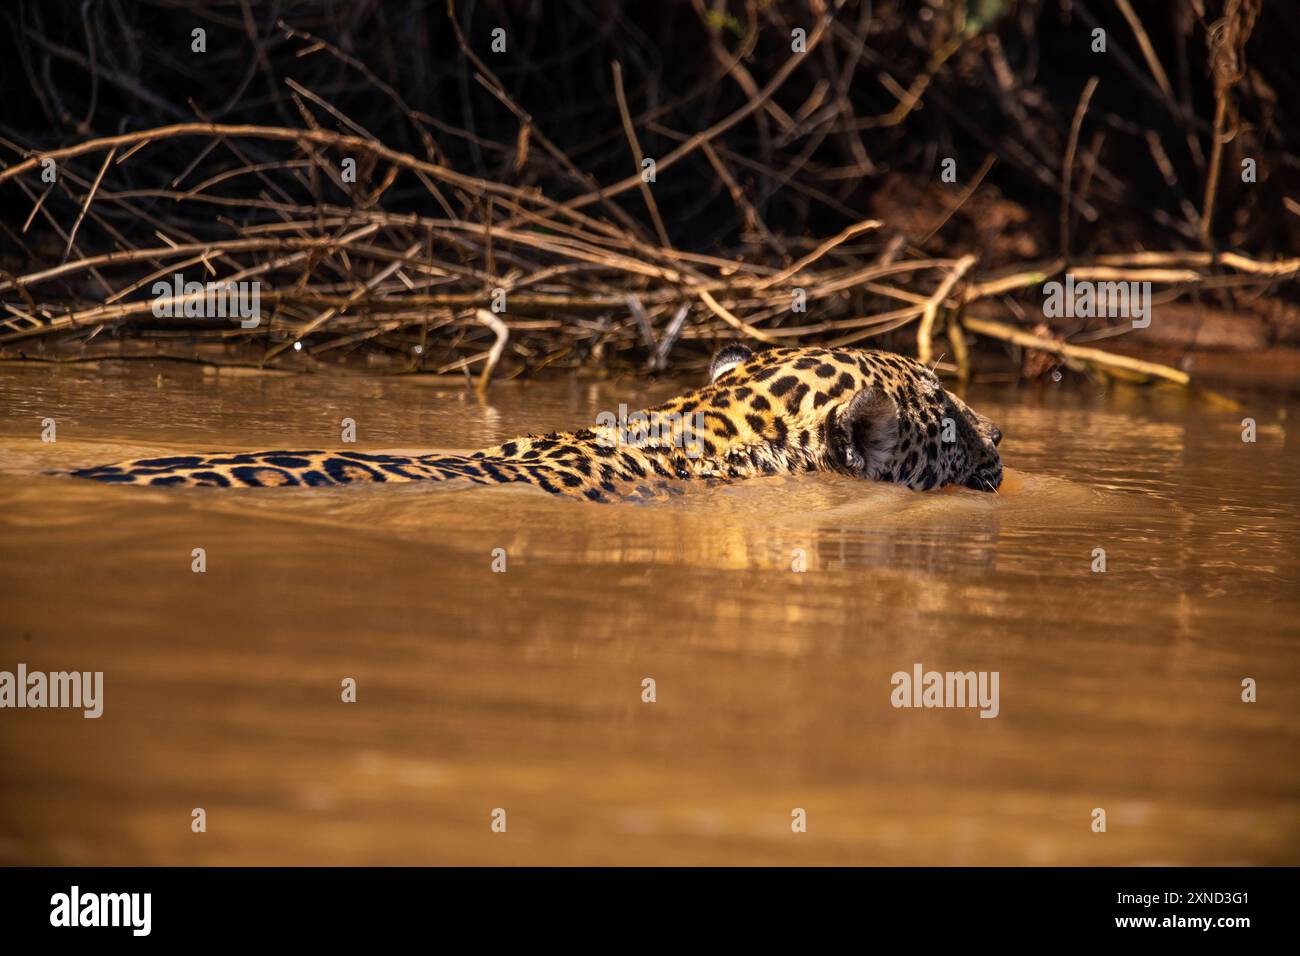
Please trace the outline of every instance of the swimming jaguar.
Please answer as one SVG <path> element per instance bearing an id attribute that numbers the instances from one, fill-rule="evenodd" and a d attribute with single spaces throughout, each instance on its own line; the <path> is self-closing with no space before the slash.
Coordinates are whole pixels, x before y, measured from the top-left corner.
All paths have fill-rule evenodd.
<path id="1" fill-rule="evenodd" d="M 616 422 L 610 414 L 590 429 L 523 437 L 464 456 L 435 453 L 408 456 L 344 451 L 294 450 L 161 457 L 81 469 L 69 474 L 103 482 L 160 486 L 330 486 L 362 482 L 463 481 L 480 484 L 527 483 L 554 494 L 602 502 L 656 492 L 679 481 L 740 479 L 755 476 L 822 471 L 896 483 L 921 491 L 950 485 L 995 492 L 1001 482 L 1000 429 L 944 389 L 934 372 L 910 358 L 881 351 L 850 348 L 774 348 L 756 354 L 744 345 L 730 345 L 713 356 L 707 386 Z"/>

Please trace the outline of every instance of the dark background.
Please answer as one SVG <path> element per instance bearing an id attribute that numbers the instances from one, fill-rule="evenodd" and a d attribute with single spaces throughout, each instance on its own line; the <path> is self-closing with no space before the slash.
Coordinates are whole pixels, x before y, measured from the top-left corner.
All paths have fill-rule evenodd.
<path id="1" fill-rule="evenodd" d="M 542 134 L 582 172 L 608 184 L 634 171 L 613 90 L 610 62 L 619 60 L 644 154 L 661 156 L 679 143 L 654 124 L 689 136 L 743 105 L 747 95 L 725 71 L 711 44 L 721 43 L 724 58 L 752 45 L 742 63 L 760 87 L 790 55 L 790 29 L 810 28 L 816 14 L 807 4 L 651 2 L 460 2 L 453 11 L 468 44 L 533 122 L 527 160 L 515 168 L 520 119 L 477 81 L 443 3 L 396 2 L 92 0 L 83 3 L 18 0 L 5 5 L 0 40 L 0 130 L 8 156 L 126 130 L 205 117 L 217 121 L 302 126 L 284 80 L 293 77 L 389 145 L 423 157 L 427 135 L 437 159 L 465 173 L 541 188 L 558 200 L 590 189 L 538 142 Z M 1061 170 L 1070 121 L 1088 76 L 1100 77 L 1080 143 L 1081 155 L 1099 129 L 1105 136 L 1088 200 L 1097 215 L 1076 226 L 1075 252 L 1199 244 L 1186 210 L 1201 206 L 1214 103 L 1206 30 L 1225 5 L 1214 0 L 1135 4 L 1176 95 L 1169 101 L 1152 79 L 1130 27 L 1110 0 L 983 1 L 966 4 L 909 2 L 846 3 L 833 32 L 772 98 L 787 115 L 797 115 L 819 81 L 845 85 L 847 114 L 861 119 L 887 114 L 899 100 L 881 74 L 907 88 L 965 18 L 973 37 L 939 69 L 919 108 L 898 125 L 851 131 L 829 122 L 802 123 L 792 136 L 761 110 L 714 141 L 771 231 L 779 236 L 828 235 L 863 215 L 884 213 L 902 221 L 937 177 L 941 158 L 956 158 L 959 188 L 990 155 L 997 157 L 980 197 L 1004 196 L 1027 214 L 1001 226 L 1030 236 L 1029 241 L 984 236 L 983 253 L 995 260 L 1050 252 L 1041 237 L 1055 235 Z M 1246 49 L 1246 74 L 1234 92 L 1238 134 L 1227 147 L 1213 235 L 1217 246 L 1259 253 L 1300 248 L 1300 217 L 1284 208 L 1281 197 L 1297 194 L 1300 19 L 1292 2 L 1264 2 Z M 758 245 L 705 156 L 698 150 L 655 190 L 672 243 L 691 250 Z M 191 160 L 192 143 L 162 144 L 118 170 L 126 185 L 173 174 Z M 934 241 L 931 252 L 970 243 L 989 214 L 977 205 Z M 339 52 L 297 56 L 311 41 L 286 37 L 279 22 L 334 44 Z M 425 190 L 409 181 L 388 196 L 422 210 L 432 205 Z M 1169 183 L 1152 156 L 1148 131 L 1162 144 L 1177 180 Z M 636 190 L 614 200 L 640 223 L 649 223 Z M 1246 155 L 1259 160 L 1259 183 L 1248 187 L 1235 174 Z M 506 29 L 509 55 L 491 53 L 491 29 Z M 1094 24 L 1107 30 L 1107 54 L 1089 51 Z M 207 54 L 189 51 L 194 27 L 207 30 Z M 6 189 L 9 214 L 25 217 L 29 206 Z M 94 177 L 99 155 L 78 163 L 81 174 Z M 857 31 L 869 38 L 853 67 Z M 401 103 L 377 89 L 376 79 L 398 93 Z"/>

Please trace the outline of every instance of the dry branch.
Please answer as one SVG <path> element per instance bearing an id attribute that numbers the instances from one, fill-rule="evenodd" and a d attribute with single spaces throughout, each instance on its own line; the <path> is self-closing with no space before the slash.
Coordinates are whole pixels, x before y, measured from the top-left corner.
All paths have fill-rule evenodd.
<path id="1" fill-rule="evenodd" d="M 1151 282 L 1161 303 L 1200 292 L 1270 294 L 1300 277 L 1300 258 L 1271 258 L 1211 235 L 1216 199 L 1227 206 L 1226 144 L 1255 134 L 1237 111 L 1260 88 L 1243 57 L 1262 5 L 1255 0 L 1224 0 L 1223 17 L 1202 25 L 1209 61 L 1201 101 L 1215 103 L 1214 119 L 1194 117 L 1164 37 L 1148 31 L 1129 0 L 1116 0 L 1138 58 L 1116 51 L 1122 72 L 1055 101 L 1044 88 L 1017 89 L 1027 71 L 1004 40 L 1019 27 L 993 3 L 978 24 L 969 4 L 931 5 L 924 25 L 895 9 L 820 0 L 800 4 L 690 3 L 708 49 L 692 73 L 664 81 L 637 41 L 599 52 L 598 69 L 580 73 L 576 51 L 536 60 L 518 45 L 499 60 L 479 45 L 484 13 L 447 5 L 414 5 L 452 49 L 432 83 L 459 86 L 460 102 L 447 116 L 423 111 L 431 98 L 405 86 L 357 24 L 385 16 L 382 4 L 358 7 L 345 44 L 332 42 L 328 15 L 308 29 L 279 20 L 244 58 L 227 50 L 237 92 L 266 79 L 256 111 L 227 94 L 206 107 L 178 100 L 25 24 L 19 32 L 42 54 L 123 91 L 150 121 L 96 122 L 94 104 L 59 104 L 63 92 L 34 71 L 27 79 L 57 131 L 30 149 L 1 139 L 0 197 L 18 204 L 10 221 L 0 221 L 0 358 L 77 358 L 161 342 L 172 357 L 187 342 L 218 364 L 306 369 L 361 354 L 409 371 L 454 372 L 485 387 L 505 363 L 535 369 L 607 360 L 658 371 L 736 336 L 771 345 L 881 343 L 933 360 L 933 338 L 946 332 L 961 376 L 977 361 L 965 335 L 1049 352 L 1065 362 L 1186 383 L 1185 375 L 987 318 L 996 307 L 1033 327 L 1047 281 Z M 916 133 L 978 148 L 959 187 L 906 229 L 875 205 L 881 169 L 916 168 Z M 1046 252 L 996 258 L 974 238 L 952 236 L 1007 179 L 1006 172 L 1037 193 Z M 205 294 L 154 295 L 153 286 L 179 273 L 192 282 L 258 282 L 265 320 L 253 328 L 187 311 Z M 1176 241 L 1131 241 L 1135 251 L 1075 256 L 1075 250 L 1116 249 L 1076 223 L 1130 208 L 1174 232 Z M 1136 141 L 1182 204 L 1160 209 L 1128 189 L 1106 145 L 1124 136 Z M 1115 115 L 1126 77 L 1167 113 L 1197 165 L 1193 184 L 1173 138 Z M 575 101 L 546 106 L 529 84 L 565 70 L 596 77 Z M 999 131 L 968 114 L 970 82 L 987 88 Z M 609 121 L 576 139 L 564 126 L 590 114 Z M 1110 335 L 1084 323 L 1062 337 Z M 47 159 L 60 170 L 56 184 L 39 178 Z M 656 183 L 641 177 L 644 158 L 655 158 Z M 1181 241 L 1201 244 L 1193 250 L 1150 251 Z M 286 51 L 304 72 L 284 75 Z M 806 32 L 802 50 L 789 44 L 794 29 Z M 247 6 L 241 24 L 258 41 Z M 1284 152 L 1274 168 L 1300 165 Z M 1187 199 L 1204 186 L 1200 211 Z"/>

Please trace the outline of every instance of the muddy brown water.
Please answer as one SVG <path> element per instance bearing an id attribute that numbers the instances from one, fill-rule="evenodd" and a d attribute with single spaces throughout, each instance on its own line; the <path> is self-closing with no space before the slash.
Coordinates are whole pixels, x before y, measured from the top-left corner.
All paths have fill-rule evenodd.
<path id="1" fill-rule="evenodd" d="M 650 404 L 693 382 L 499 383 L 487 401 L 407 379 L 212 376 L 184 366 L 0 369 L 0 669 L 103 671 L 103 717 L 50 709 L 0 710 L 0 862 L 53 864 L 664 863 L 1017 864 L 1300 863 L 1300 453 L 1284 399 L 1245 398 L 1242 411 L 1204 405 L 1175 392 L 1079 387 L 970 389 L 967 400 L 1002 426 L 1009 477 L 1001 495 L 919 493 L 837 477 L 770 478 L 689 493 L 664 502 L 600 506 L 552 498 L 537 490 L 420 485 L 226 491 L 125 488 L 44 476 L 40 471 L 171 452 L 339 445 L 340 419 L 356 419 L 359 449 L 482 447 L 518 434 L 591 424 L 597 412 Z M 891 706 L 892 674 L 924 669 L 999 672 L 999 714 Z M 1258 419 L 1258 442 L 1242 442 L 1240 420 Z M 42 418 L 56 420 L 57 442 L 41 442 Z M 1258 702 L 1241 701 L 1243 678 L 1257 681 Z M 192 572 L 192 549 L 206 549 L 207 572 Z M 192 809 L 205 809 L 207 832 L 191 832 Z M 341 701 L 343 679 L 356 680 L 357 702 Z M 506 810 L 506 833 L 491 832 L 494 809 Z M 1106 833 L 1092 832 L 1094 808 L 1106 810 Z M 794 808 L 806 811 L 807 832 L 792 832 Z M 1106 572 L 1093 573 L 1095 548 L 1106 550 Z M 655 680 L 655 702 L 642 702 L 644 679 Z M 491 570 L 498 547 L 508 570 Z"/>

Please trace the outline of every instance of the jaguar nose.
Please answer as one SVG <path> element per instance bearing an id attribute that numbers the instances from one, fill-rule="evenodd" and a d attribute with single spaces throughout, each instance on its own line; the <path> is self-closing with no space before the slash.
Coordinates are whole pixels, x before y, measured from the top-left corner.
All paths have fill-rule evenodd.
<path id="1" fill-rule="evenodd" d="M 991 439 L 995 447 L 999 446 L 1003 436 L 1001 431 L 995 425 L 992 429 Z"/>

